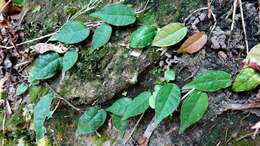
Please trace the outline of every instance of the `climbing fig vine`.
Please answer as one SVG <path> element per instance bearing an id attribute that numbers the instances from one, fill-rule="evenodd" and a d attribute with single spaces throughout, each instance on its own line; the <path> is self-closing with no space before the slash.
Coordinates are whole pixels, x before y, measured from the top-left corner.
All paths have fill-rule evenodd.
<path id="1" fill-rule="evenodd" d="M 209 97 L 206 92 L 213 92 L 230 87 L 232 83 L 231 75 L 225 71 L 217 70 L 210 70 L 200 73 L 192 79 L 192 81 L 186 84 L 181 88 L 174 82 L 176 74 L 174 70 L 169 67 L 164 72 L 163 82 L 155 85 L 153 90 L 144 91 L 132 98 L 126 97 L 121 98 L 106 107 L 96 106 L 86 108 L 80 118 L 75 133 L 76 137 L 96 132 L 105 122 L 108 116 L 111 115 L 113 124 L 121 136 L 123 136 L 128 126 L 128 119 L 145 113 L 149 108 L 155 111 L 155 121 L 158 125 L 166 118 L 172 116 L 174 112 L 180 111 L 180 126 L 179 130 L 181 134 L 192 125 L 200 120 L 207 111 Z M 106 6 L 90 15 L 91 16 L 101 20 L 101 24 L 96 27 L 93 33 L 83 22 L 76 20 L 70 20 L 63 25 L 50 39 L 51 42 L 59 42 L 69 46 L 66 52 L 56 52 L 49 50 L 39 55 L 34 62 L 29 73 L 28 82 L 20 83 L 15 94 L 19 96 L 25 93 L 29 88 L 42 83 L 49 79 L 53 78 L 60 72 L 65 73 L 74 67 L 79 57 L 78 48 L 71 45 L 80 43 L 87 39 L 92 39 L 89 51 L 93 56 L 95 51 L 108 43 L 113 34 L 113 30 L 123 26 L 134 25 L 137 19 L 136 15 L 133 9 L 126 5 L 119 3 Z M 130 49 L 149 49 L 149 46 L 164 48 L 175 45 L 182 41 L 186 37 L 188 30 L 183 23 L 174 22 L 160 28 L 148 25 L 139 26 L 136 30 L 132 32 L 129 42 Z M 236 92 L 252 90 L 260 84 L 259 65 L 259 44 L 250 53 L 244 62 L 245 66 L 238 75 L 231 89 Z M 46 95 L 42 96 L 36 105 L 34 111 L 34 128 L 37 142 L 44 137 L 46 133 L 45 125 L 45 121 L 51 117 L 53 113 L 51 106 L 53 101 L 57 99 L 55 94 L 48 92 Z M 204 33 L 200 33 L 198 38 L 194 37 L 187 42 L 182 48 L 180 52 L 184 52 L 193 53 L 198 51 L 206 44 L 207 38 Z M 187 95 L 182 95 L 182 91 L 188 91 Z"/>

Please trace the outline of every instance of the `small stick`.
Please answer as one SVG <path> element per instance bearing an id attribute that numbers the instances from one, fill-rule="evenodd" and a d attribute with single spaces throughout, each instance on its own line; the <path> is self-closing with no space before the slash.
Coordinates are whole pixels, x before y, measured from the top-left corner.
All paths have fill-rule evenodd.
<path id="1" fill-rule="evenodd" d="M 247 35 L 245 26 L 245 22 L 243 12 L 242 1 L 240 0 L 238 0 L 240 9 L 241 17 L 242 21 L 242 25 L 244 33 L 246 47 L 247 55 L 249 52 L 248 42 Z"/>
<path id="2" fill-rule="evenodd" d="M 126 139 L 123 145 L 127 145 L 126 144 L 132 136 L 137 127 L 142 119 L 144 115 L 144 113 L 143 113 L 138 120 L 130 134 Z"/>
<path id="3" fill-rule="evenodd" d="M 186 21 L 188 21 L 192 16 L 194 14 L 200 11 L 207 10 L 208 10 L 208 7 L 203 7 L 201 8 L 200 8 L 194 11 L 190 14 L 184 19 L 184 23 L 186 23 Z"/>
<path id="4" fill-rule="evenodd" d="M 53 111 L 52 110 L 52 114 L 57 110 L 61 102 L 61 99 L 59 99 Z"/>
<path id="5" fill-rule="evenodd" d="M 235 17 L 237 6 L 237 4 L 238 0 L 234 0 L 233 7 L 232 21 L 230 32 L 231 30 L 231 34 L 234 28 L 235 21 Z"/>
<path id="6" fill-rule="evenodd" d="M 57 98 L 62 100 L 69 105 L 69 106 L 78 111 L 80 111 L 82 110 L 76 107 L 67 100 L 60 95 L 47 83 L 44 84 L 47 86 L 55 95 L 56 93 Z"/>
<path id="7" fill-rule="evenodd" d="M 211 10 L 212 12 L 211 7 L 211 0 L 208 0 L 208 18 L 211 18 Z"/>
<path id="8" fill-rule="evenodd" d="M 2 131 L 3 133 L 2 146 L 6 145 L 5 144 L 5 124 L 6 118 L 6 114 L 5 112 L 2 122 Z"/>
<path id="9" fill-rule="evenodd" d="M 195 88 L 192 89 L 181 98 L 181 100 L 183 100 L 195 90 Z"/>
<path id="10" fill-rule="evenodd" d="M 79 12 L 72 16 L 69 20 L 72 20 L 89 11 L 95 8 L 97 4 L 101 2 L 100 0 L 97 0 L 93 1 L 92 3 L 92 1 L 85 7 L 79 11 Z M 57 33 L 60 29 L 59 28 L 56 32 L 42 36 L 41 37 L 26 41 L 15 45 L 15 46 L 16 47 L 27 44 L 40 40 L 50 37 Z M 14 46 L 6 46 L 0 45 L 0 48 L 9 49 L 15 48 L 14 47 Z M 10 1 L 12 0 L 8 0 Z"/>
<path id="11" fill-rule="evenodd" d="M 145 5 L 141 10 L 134 12 L 137 14 L 139 14 L 147 10 L 147 7 L 150 1 L 151 0 L 147 0 Z"/>
<path id="12" fill-rule="evenodd" d="M 0 13 L 2 13 L 2 12 L 11 2 L 11 0 L 9 0 L 9 1 L 5 3 L 3 7 L 0 9 Z"/>
<path id="13" fill-rule="evenodd" d="M 16 47 L 26 44 L 27 44 L 40 40 L 44 39 L 48 37 L 50 37 L 56 33 L 57 32 L 53 33 L 42 36 L 41 37 L 30 40 L 17 44 Z M 15 47 L 13 46 L 9 46 L 9 47 L 1 45 L 0 46 L 0 47 L 6 49 L 11 49 Z"/>
<path id="14" fill-rule="evenodd" d="M 158 126 L 158 125 L 155 120 L 155 117 L 153 117 L 153 118 L 148 125 L 144 133 L 141 138 L 144 138 L 145 140 L 145 144 L 143 145 L 147 145 L 149 142 L 149 140 L 151 136 L 154 131 Z"/>

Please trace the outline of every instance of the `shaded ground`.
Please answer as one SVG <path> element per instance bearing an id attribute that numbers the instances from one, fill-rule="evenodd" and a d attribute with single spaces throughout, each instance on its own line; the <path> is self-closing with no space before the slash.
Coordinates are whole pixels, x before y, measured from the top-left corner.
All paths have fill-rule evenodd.
<path id="1" fill-rule="evenodd" d="M 133 84 L 122 82 L 122 79 L 118 81 L 125 84 L 119 88 L 112 87 L 114 92 L 109 98 L 103 99 L 101 105 L 106 106 L 113 102 L 110 98 L 114 98 L 121 97 L 122 92 L 127 91 L 127 96 L 132 97 L 147 89 L 153 89 L 154 84 L 158 82 L 166 66 L 170 66 L 176 70 L 177 75 L 176 84 L 181 86 L 188 82 L 199 72 L 211 69 L 215 69 L 224 70 L 231 73 L 235 77 L 241 67 L 240 62 L 245 58 L 246 54 L 244 39 L 239 12 L 236 17 L 235 29 L 231 36 L 230 27 L 232 21 L 231 8 L 233 3 L 229 1 L 214 1 L 212 8 L 216 16 L 217 20 L 216 28 L 211 32 L 211 27 L 215 24 L 214 20 L 207 17 L 207 10 L 200 11 L 192 15 L 186 22 L 191 34 L 195 30 L 205 31 L 209 38 L 206 46 L 199 52 L 193 55 L 184 55 L 175 53 L 179 45 L 169 48 L 157 61 L 158 52 L 151 48 L 145 51 L 154 54 L 149 63 L 150 67 L 145 70 L 132 69 L 138 72 L 142 72 Z M 171 117 L 163 121 L 154 133 L 150 140 L 150 145 L 154 146 L 161 145 L 169 146 L 174 145 L 216 145 L 253 146 L 260 145 L 260 138 L 258 135 L 255 140 L 245 134 L 254 132 L 249 128 L 259 120 L 254 114 L 229 111 L 223 113 L 226 104 L 230 102 L 235 103 L 255 97 L 257 89 L 246 93 L 236 94 L 226 89 L 218 92 L 209 94 L 209 110 L 201 121 L 190 128 L 182 135 L 178 134 L 179 113 L 177 112 Z M 79 63 L 67 74 L 64 86 L 60 88 L 60 93 L 69 99 L 75 104 L 84 108 L 88 105 L 82 103 L 91 103 L 94 101 L 85 100 L 86 96 L 90 91 L 84 89 L 90 86 L 87 81 L 99 82 L 104 81 L 103 70 L 107 68 L 110 59 L 115 57 L 115 53 L 122 49 L 123 54 L 132 52 L 127 47 L 130 33 L 140 24 L 155 24 L 160 27 L 171 22 L 182 21 L 193 11 L 200 7 L 206 6 L 206 1 L 200 0 L 168 0 L 158 1 L 154 0 L 149 3 L 147 11 L 138 15 L 139 20 L 136 25 L 125 28 L 116 28 L 111 43 L 99 50 L 95 56 L 90 56 L 86 48 L 84 47 L 87 42 L 81 43 L 80 58 Z M 77 124 L 77 120 L 80 115 L 65 105 L 62 105 L 47 123 L 48 127 L 48 133 L 54 144 L 61 145 L 121 145 L 123 141 L 118 135 L 115 129 L 110 130 L 107 124 L 100 130 L 101 138 L 95 135 L 82 137 L 77 140 L 74 135 Z M 30 10 L 26 16 L 24 25 L 27 38 L 35 38 L 49 33 L 54 31 L 64 23 L 64 18 L 80 7 L 78 3 L 71 0 L 62 1 L 36 0 L 29 3 Z M 244 1 L 243 3 L 249 41 L 249 49 L 260 41 L 260 18 L 257 8 L 257 3 L 253 1 Z M 18 117 L 11 120 L 6 137 L 11 141 L 18 144 L 18 139 L 24 138 L 29 143 L 33 142 L 32 130 L 28 130 L 31 124 L 24 124 L 23 118 Z M 135 132 L 132 138 L 127 145 L 136 145 L 135 142 L 144 131 L 154 114 L 151 110 L 148 110 Z M 145 0 L 140 0 L 133 2 L 129 0 L 125 2 L 130 4 L 137 10 L 141 9 L 145 4 Z M 138 117 L 130 120 L 130 124 L 125 137 L 127 137 L 138 119 Z M 39 12 L 32 13 L 32 10 L 38 6 L 42 6 Z M 83 16 L 79 19 L 90 21 L 87 16 Z M 118 65 L 112 61 L 113 70 Z M 101 78 L 96 79 L 96 74 L 101 75 Z M 15 127 L 23 128 L 23 130 L 16 129 Z M 75 95 L 72 100 L 71 95 Z M 17 111 L 18 115 L 22 113 Z M 134 74 L 133 78 L 138 74 Z"/>

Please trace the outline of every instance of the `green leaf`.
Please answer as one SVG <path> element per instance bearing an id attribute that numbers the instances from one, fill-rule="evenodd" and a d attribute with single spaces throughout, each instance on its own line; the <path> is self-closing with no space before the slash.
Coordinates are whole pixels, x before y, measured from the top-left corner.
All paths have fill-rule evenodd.
<path id="1" fill-rule="evenodd" d="M 168 67 L 166 71 L 164 73 L 164 78 L 167 82 L 172 81 L 176 80 L 175 79 L 175 71 L 172 69 L 171 69 Z"/>
<path id="2" fill-rule="evenodd" d="M 181 133 L 185 131 L 185 129 L 189 127 L 195 123 L 200 120 L 206 111 L 208 107 L 208 98 L 207 94 L 199 91 L 194 90 L 191 94 L 187 96 L 181 108 L 181 117 L 180 115 L 181 120 L 180 131 Z"/>
<path id="3" fill-rule="evenodd" d="M 115 127 L 119 132 L 120 136 L 123 137 L 126 129 L 127 129 L 128 125 L 128 121 L 126 120 L 122 120 L 122 117 L 118 116 L 113 114 L 112 117 L 112 122 Z"/>
<path id="4" fill-rule="evenodd" d="M 110 25 L 106 24 L 103 24 L 97 27 L 95 32 L 93 36 L 91 51 L 95 51 L 98 47 L 99 48 L 104 45 L 108 42 L 111 36 L 112 32 L 112 27 Z"/>
<path id="5" fill-rule="evenodd" d="M 19 96 L 26 92 L 28 88 L 28 85 L 26 83 L 22 83 L 20 84 L 19 84 L 16 90 L 16 96 Z"/>
<path id="6" fill-rule="evenodd" d="M 161 28 L 157 33 L 153 42 L 152 46 L 162 47 L 166 47 L 174 45 L 181 41 L 186 35 L 187 33 L 187 29 L 183 24 L 179 23 L 171 23 Z"/>
<path id="7" fill-rule="evenodd" d="M 63 66 L 62 64 L 63 68 L 63 71 L 67 71 L 72 68 L 77 61 L 78 57 L 78 52 L 76 51 L 77 50 L 72 48 L 68 50 L 65 54 L 63 58 Z"/>
<path id="8" fill-rule="evenodd" d="M 28 81 L 32 84 L 37 81 L 40 80 L 48 79 L 52 77 L 56 74 L 57 71 L 61 69 L 61 59 L 57 53 L 51 52 L 52 53 L 42 54 L 44 55 L 39 55 L 37 59 L 35 60 L 34 64 L 29 73 Z"/>
<path id="9" fill-rule="evenodd" d="M 37 102 L 39 98 L 47 94 L 48 92 L 49 94 L 49 89 L 47 87 L 43 86 L 31 86 L 28 92 L 28 97 L 31 103 L 33 103 L 33 104 Z"/>
<path id="10" fill-rule="evenodd" d="M 22 6 L 25 2 L 25 0 L 14 0 L 14 3 L 17 5 Z"/>
<path id="11" fill-rule="evenodd" d="M 105 110 L 112 113 L 118 116 L 123 116 L 128 106 L 132 101 L 130 98 L 123 98 L 119 99 L 115 102 L 112 104 L 113 105 L 109 107 Z"/>
<path id="12" fill-rule="evenodd" d="M 165 118 L 172 114 L 177 108 L 180 102 L 180 97 L 181 95 L 180 90 L 178 86 L 174 84 L 166 83 L 168 84 L 163 85 L 159 91 L 158 92 L 156 97 L 155 108 L 155 115 L 156 121 L 158 124 Z"/>
<path id="13" fill-rule="evenodd" d="M 133 10 L 126 5 L 118 3 L 114 4 L 108 5 L 103 8 L 99 11 L 92 13 L 91 16 L 98 17 L 103 20 L 112 25 L 119 26 L 125 26 L 131 24 L 133 24 L 136 20 L 135 14 Z"/>
<path id="14" fill-rule="evenodd" d="M 81 42 L 87 38 L 90 32 L 90 31 L 82 22 L 78 21 L 68 21 L 70 22 L 66 22 L 59 31 L 50 38 L 51 41 L 58 41 L 62 42 L 66 44 L 73 44 Z"/>
<path id="15" fill-rule="evenodd" d="M 36 139 L 37 141 L 43 137 L 46 132 L 46 130 L 44 126 L 45 119 L 50 117 L 51 116 L 51 112 L 50 109 L 53 98 L 54 97 L 50 94 L 48 94 L 40 98 L 40 100 L 35 107 L 34 112 L 34 126 L 36 134 Z"/>
<path id="16" fill-rule="evenodd" d="M 194 88 L 201 91 L 212 92 L 216 91 L 220 89 L 226 88 L 230 86 L 232 82 L 230 74 L 223 71 L 219 71 L 212 70 L 205 72 L 204 72 L 198 75 L 189 83 L 185 85 L 182 89 L 192 89 Z"/>
<path id="17" fill-rule="evenodd" d="M 90 107 L 80 118 L 78 124 L 78 126 L 76 132 L 76 137 L 80 136 L 81 135 L 89 134 L 94 132 L 103 125 L 106 119 L 107 115 L 106 111 L 103 109 L 102 109 L 95 107 Z"/>
<path id="18" fill-rule="evenodd" d="M 149 92 L 143 92 L 133 99 L 133 100 L 127 107 L 126 111 L 123 116 L 123 120 L 125 120 L 131 117 L 132 117 L 136 116 L 145 112 L 145 111 L 149 106 L 149 98 L 151 95 L 151 93 Z"/>
<path id="19" fill-rule="evenodd" d="M 143 48 L 152 44 L 152 42 L 157 31 L 156 27 L 152 26 L 142 26 L 137 29 L 137 30 L 132 33 L 131 38 L 130 47 L 135 48 Z"/>
<path id="20" fill-rule="evenodd" d="M 155 85 L 154 89 L 154 93 L 153 91 L 152 96 L 149 97 L 149 104 L 152 109 L 155 109 L 155 105 L 156 97 L 158 93 L 158 92 L 161 88 L 163 86 L 159 85 Z"/>
<path id="21" fill-rule="evenodd" d="M 259 85 L 260 85 L 260 73 L 254 69 L 250 68 L 243 68 L 237 76 L 233 85 L 232 88 L 233 91 L 238 92 L 249 91 L 255 88 Z"/>

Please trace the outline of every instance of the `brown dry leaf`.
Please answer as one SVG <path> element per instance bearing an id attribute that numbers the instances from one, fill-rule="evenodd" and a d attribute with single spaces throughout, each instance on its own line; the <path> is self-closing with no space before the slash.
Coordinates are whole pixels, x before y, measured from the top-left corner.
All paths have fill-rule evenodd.
<path id="1" fill-rule="evenodd" d="M 187 53 L 192 54 L 199 51 L 207 42 L 207 35 L 203 32 L 197 32 L 195 33 L 187 39 L 177 51 L 179 53 Z"/>
<path id="2" fill-rule="evenodd" d="M 40 44 L 36 44 L 35 46 L 29 47 L 31 48 L 37 53 L 42 54 L 49 51 L 54 51 L 58 53 L 64 53 L 69 49 L 67 48 L 62 45 L 58 45 L 43 43 L 38 43 Z"/>
<path id="3" fill-rule="evenodd" d="M 20 13 L 22 10 L 22 8 L 14 5 L 12 1 L 10 0 L 0 0 L 0 11 L 11 15 Z"/>

